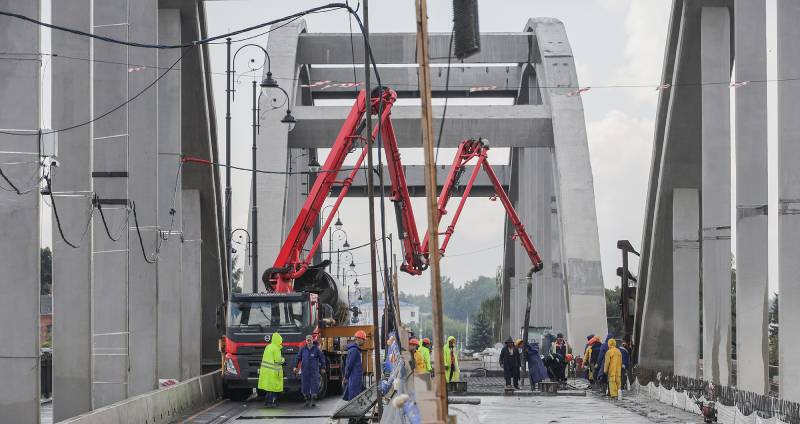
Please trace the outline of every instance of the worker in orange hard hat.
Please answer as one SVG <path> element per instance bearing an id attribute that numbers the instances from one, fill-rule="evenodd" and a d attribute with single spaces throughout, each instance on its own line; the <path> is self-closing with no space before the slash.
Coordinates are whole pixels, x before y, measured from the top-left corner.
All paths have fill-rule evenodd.
<path id="1" fill-rule="evenodd" d="M 359 330 L 354 335 L 355 341 L 348 345 L 344 373 L 344 377 L 342 382 L 344 386 L 344 394 L 343 399 L 350 401 L 363 391 L 363 378 L 362 351 L 361 347 L 366 343 L 367 336 L 363 330 Z"/>
<path id="2" fill-rule="evenodd" d="M 419 352 L 420 346 L 419 342 L 416 338 L 412 338 L 409 342 L 409 350 L 412 355 L 412 362 L 414 369 L 414 374 L 427 374 L 428 372 L 423 355 Z"/>
<path id="3" fill-rule="evenodd" d="M 430 349 L 430 339 L 424 338 L 421 345 L 418 350 L 422 356 L 425 362 L 426 371 L 430 373 L 432 369 L 430 357 L 431 352 Z"/>

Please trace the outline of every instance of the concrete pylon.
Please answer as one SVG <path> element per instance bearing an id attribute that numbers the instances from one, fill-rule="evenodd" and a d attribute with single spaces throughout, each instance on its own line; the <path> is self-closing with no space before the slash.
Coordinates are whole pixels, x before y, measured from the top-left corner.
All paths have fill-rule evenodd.
<path id="1" fill-rule="evenodd" d="M 736 326 L 738 336 L 736 342 L 737 376 L 736 383 L 739 388 L 756 393 L 767 394 L 769 389 L 767 368 L 768 362 L 767 330 L 768 326 L 768 228 L 767 205 L 768 199 L 767 164 L 767 96 L 766 3 L 743 0 L 736 0 L 734 21 L 735 51 L 735 80 L 740 81 L 750 81 L 747 85 L 736 88 L 735 104 L 736 192 L 737 214 L 736 233 Z"/>
<path id="2" fill-rule="evenodd" d="M 800 161 L 800 122 L 797 118 L 797 100 L 800 95 L 800 45 L 797 41 L 800 37 L 800 26 L 796 25 L 800 17 L 800 3 L 790 0 L 778 0 L 777 22 L 778 38 L 778 122 L 779 217 L 778 222 L 779 244 L 779 285 L 780 301 L 779 318 L 781 339 L 779 344 L 780 386 L 780 397 L 789 401 L 800 402 L 800 363 L 795 359 L 800 343 L 793 335 L 800 334 L 800 310 L 796 307 L 800 302 L 800 284 L 797 279 L 800 274 L 800 242 L 800 215 L 798 211 L 800 207 L 800 170 L 797 166 Z"/>
<path id="3" fill-rule="evenodd" d="M 672 234 L 673 246 L 673 273 L 674 281 L 672 303 L 680 306 L 680 312 L 674 315 L 673 324 L 675 337 L 673 341 L 674 351 L 674 374 L 697 379 L 699 373 L 700 333 L 699 325 L 700 319 L 700 304 L 699 300 L 700 286 L 700 208 L 699 189 L 674 188 L 673 193 L 673 230 Z"/>
<path id="4" fill-rule="evenodd" d="M 3 383 L 0 387 L 0 419 L 8 422 L 39 423 L 39 276 L 40 248 L 39 215 L 39 154 L 38 131 L 40 127 L 40 86 L 39 27 L 4 16 L 0 18 L 0 50 L 8 60 L 0 60 L 0 127 L 5 133 L 0 134 L 0 165 L 8 181 L 0 178 L 0 257 L 2 261 L 2 277 L 0 281 L 0 331 L 6 341 L 0 345 L 0 367 L 3 371 Z M 36 18 L 40 17 L 40 2 L 0 0 L 0 9 Z M 10 186 L 10 181 L 25 194 L 18 194 Z"/>
<path id="5" fill-rule="evenodd" d="M 731 196 L 730 89 L 726 83 L 730 81 L 731 69 L 730 44 L 730 17 L 728 7 L 703 7 L 701 13 L 701 64 L 702 92 L 702 233 L 703 331 L 703 378 L 716 384 L 727 385 L 730 377 L 731 298 L 731 257 L 730 224 Z"/>
<path id="6" fill-rule="evenodd" d="M 570 340 L 583 340 L 587 334 L 607 334 L 604 287 L 601 266 L 592 174 L 583 111 L 582 101 L 579 95 L 570 95 L 579 85 L 571 50 L 564 26 L 559 20 L 543 18 L 529 20 L 524 31 L 535 33 L 536 44 L 532 51 L 539 86 L 548 87 L 542 94 L 542 102 L 549 107 L 552 115 L 554 183 L 560 219 L 562 258 L 569 298 L 570 311 L 569 318 Z"/>
<path id="7" fill-rule="evenodd" d="M 59 151 L 58 160 L 60 164 L 51 177 L 53 194 L 67 239 L 74 243 L 80 241 L 80 248 L 70 248 L 57 233 L 53 231 L 53 344 L 56 354 L 53 358 L 53 421 L 57 422 L 92 410 L 92 368 L 92 236 L 88 230 L 83 236 L 84 229 L 90 230 L 90 218 L 92 183 L 91 170 L 92 150 L 92 124 L 59 134 L 59 141 L 62 146 L 70 146 Z M 67 57 L 90 57 L 92 41 L 85 37 L 53 31 L 51 35 L 53 57 L 51 62 L 52 82 L 52 127 L 64 128 L 78 122 L 87 122 L 92 118 L 91 96 L 93 64 L 87 61 L 72 60 Z M 73 2 L 52 2 L 52 22 L 57 25 L 90 32 L 92 19 L 91 8 L 92 0 L 81 0 Z"/>

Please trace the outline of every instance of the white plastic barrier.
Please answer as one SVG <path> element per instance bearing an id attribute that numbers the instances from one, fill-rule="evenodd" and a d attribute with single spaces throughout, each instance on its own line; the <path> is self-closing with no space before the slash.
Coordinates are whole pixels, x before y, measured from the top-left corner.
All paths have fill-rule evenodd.
<path id="1" fill-rule="evenodd" d="M 637 379 L 631 386 L 632 392 L 637 395 L 643 396 L 701 416 L 701 409 L 697 404 L 697 399 L 692 398 L 687 392 L 678 392 L 673 389 L 666 389 L 662 386 L 656 386 L 653 382 L 649 382 L 646 386 L 642 386 Z M 766 419 L 758 416 L 755 412 L 750 415 L 744 415 L 736 406 L 726 406 L 716 401 L 717 417 L 719 423 L 728 424 L 789 424 L 779 419 L 774 417 Z M 704 402 L 705 398 L 701 397 L 699 400 Z"/>

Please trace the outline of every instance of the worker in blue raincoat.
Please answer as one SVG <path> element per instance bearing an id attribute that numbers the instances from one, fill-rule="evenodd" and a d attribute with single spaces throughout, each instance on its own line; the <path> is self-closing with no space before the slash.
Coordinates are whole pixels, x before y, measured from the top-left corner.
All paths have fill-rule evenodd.
<path id="1" fill-rule="evenodd" d="M 605 341 L 601 346 L 598 358 L 597 367 L 595 378 L 595 382 L 600 383 L 606 392 L 607 390 L 608 379 L 604 369 L 604 364 L 605 356 L 609 348 L 608 341 L 614 338 L 612 334 L 607 334 Z"/>
<path id="2" fill-rule="evenodd" d="M 343 399 L 347 401 L 352 400 L 364 390 L 363 385 L 363 377 L 362 354 L 361 346 L 365 345 L 366 339 L 366 333 L 360 330 L 355 333 L 355 341 L 348 345 L 347 352 L 347 356 L 345 365 L 343 382 L 344 386 L 344 392 Z"/>
<path id="3" fill-rule="evenodd" d="M 547 373 L 540 355 L 538 343 L 534 342 L 532 343 L 526 343 L 523 348 L 523 354 L 524 358 L 527 363 L 528 374 L 531 382 L 531 391 L 535 388 L 536 384 L 547 378 Z"/>
<path id="4" fill-rule="evenodd" d="M 295 374 L 300 372 L 301 378 L 301 392 L 305 401 L 305 407 L 316 406 L 316 400 L 319 393 L 321 377 L 326 371 L 326 360 L 317 343 L 314 342 L 312 335 L 307 335 L 305 339 L 306 344 L 300 349 L 293 362 L 293 370 Z"/>

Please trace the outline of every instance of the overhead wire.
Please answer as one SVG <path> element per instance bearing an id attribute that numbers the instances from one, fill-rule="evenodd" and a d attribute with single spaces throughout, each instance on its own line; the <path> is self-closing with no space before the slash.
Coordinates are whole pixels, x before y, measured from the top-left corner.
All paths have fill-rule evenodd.
<path id="1" fill-rule="evenodd" d="M 39 131 L 39 137 L 43 134 L 50 134 L 68 131 L 88 125 L 100 120 L 122 108 L 135 100 L 151 88 L 182 60 L 187 53 L 193 49 L 188 48 L 183 50 L 181 54 L 176 61 L 155 79 L 144 87 L 133 96 L 122 103 L 98 116 L 84 122 L 68 126 L 63 128 L 46 131 Z M 5 130 L 0 130 L 0 133 L 10 135 L 18 135 L 25 136 L 36 135 L 31 133 L 23 133 Z"/>

